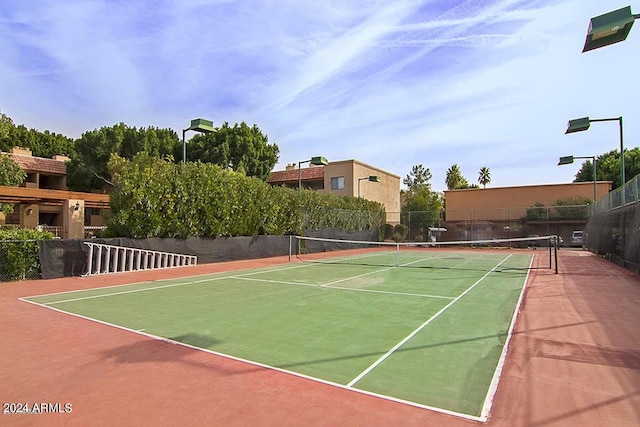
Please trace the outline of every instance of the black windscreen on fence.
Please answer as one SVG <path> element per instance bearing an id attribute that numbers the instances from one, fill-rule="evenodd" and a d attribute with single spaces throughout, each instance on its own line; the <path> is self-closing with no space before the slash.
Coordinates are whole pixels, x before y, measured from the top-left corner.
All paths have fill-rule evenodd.
<path id="1" fill-rule="evenodd" d="M 135 239 L 123 238 L 101 239 L 91 239 L 90 242 L 124 247 L 198 256 L 198 263 L 211 263 L 245 259 L 251 259 L 287 255 L 289 250 L 289 236 L 255 236 L 253 237 L 222 237 L 214 239 L 195 238 L 183 239 Z M 86 270 L 87 247 L 82 240 L 67 240 L 54 239 L 39 242 L 39 253 L 41 272 L 41 277 L 45 279 L 82 275 Z"/>
<path id="2" fill-rule="evenodd" d="M 636 272 L 640 272 L 640 212 L 636 203 L 597 214 L 589 218 L 586 229 L 585 242 L 586 247 L 592 252 L 605 257 L 616 263 Z"/>

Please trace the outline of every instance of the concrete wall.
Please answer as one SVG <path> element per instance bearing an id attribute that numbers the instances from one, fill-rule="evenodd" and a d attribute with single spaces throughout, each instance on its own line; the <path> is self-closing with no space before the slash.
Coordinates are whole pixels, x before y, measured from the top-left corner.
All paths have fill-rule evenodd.
<path id="1" fill-rule="evenodd" d="M 508 220 L 521 216 L 524 211 L 538 202 L 546 206 L 553 206 L 556 201 L 578 196 L 592 200 L 594 195 L 594 182 L 582 182 L 578 183 L 491 188 L 479 189 L 451 190 L 445 191 L 446 207 L 446 221 L 459 221 L 470 220 L 470 211 L 474 220 Z M 611 190 L 612 182 L 608 181 L 597 182 L 597 193 L 598 197 L 604 196 Z"/>
<path id="2" fill-rule="evenodd" d="M 19 209 L 20 227 L 25 228 L 35 229 L 37 227 L 39 219 L 39 206 L 36 204 L 20 204 Z"/>
<path id="3" fill-rule="evenodd" d="M 63 239 L 80 239 L 84 238 L 84 200 L 70 199 L 64 202 L 62 207 L 63 219 Z"/>

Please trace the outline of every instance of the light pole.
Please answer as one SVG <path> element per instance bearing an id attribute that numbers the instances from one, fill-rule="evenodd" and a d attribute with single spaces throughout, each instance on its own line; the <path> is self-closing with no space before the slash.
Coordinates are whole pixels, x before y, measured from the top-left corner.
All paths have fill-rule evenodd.
<path id="1" fill-rule="evenodd" d="M 203 133 L 208 133 L 215 132 L 215 128 L 213 126 L 213 122 L 205 119 L 198 118 L 191 120 L 190 126 L 182 131 L 183 155 L 182 163 L 186 163 L 186 146 L 185 135 L 187 131 L 191 130 Z"/>
<path id="2" fill-rule="evenodd" d="M 630 5 L 629 6 L 591 18 L 585 43 L 582 53 L 592 50 L 623 41 L 627 38 L 635 19 L 640 19 L 640 14 L 632 14 Z"/>
<path id="3" fill-rule="evenodd" d="M 308 160 L 304 161 L 299 161 L 298 164 L 298 190 L 300 197 L 301 195 L 301 186 L 302 182 L 301 173 L 301 165 L 305 163 L 309 163 L 312 165 L 318 165 L 316 166 L 324 165 L 328 165 L 328 162 L 326 158 L 321 156 L 315 156 Z"/>
<path id="4" fill-rule="evenodd" d="M 621 172 L 620 171 L 621 181 L 620 187 L 624 186 L 625 182 L 624 152 L 623 133 L 623 117 L 596 119 L 591 119 L 587 116 L 582 118 L 570 120 L 565 134 L 573 133 L 588 130 L 592 122 L 619 121 L 620 158 Z"/>
<path id="5" fill-rule="evenodd" d="M 593 198 L 594 204 L 597 200 L 597 187 L 596 160 L 596 156 L 563 156 L 565 157 L 560 157 L 559 161 L 558 166 L 563 165 L 572 164 L 574 161 L 574 159 L 592 159 L 593 163 L 593 170 L 594 192 L 594 200 Z"/>
<path id="6" fill-rule="evenodd" d="M 371 182 L 377 182 L 375 183 L 381 182 L 380 177 L 378 176 L 369 176 L 367 177 L 359 178 L 358 181 L 358 198 L 360 198 L 360 181 L 367 180 Z"/>

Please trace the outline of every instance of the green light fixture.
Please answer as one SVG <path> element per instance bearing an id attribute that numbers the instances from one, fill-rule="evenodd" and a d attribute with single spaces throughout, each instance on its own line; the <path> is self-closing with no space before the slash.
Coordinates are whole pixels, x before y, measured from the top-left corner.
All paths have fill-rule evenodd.
<path id="1" fill-rule="evenodd" d="M 640 15 L 633 15 L 631 11 L 631 7 L 629 6 L 591 18 L 585 43 L 582 53 L 592 50 L 623 41 L 627 38 L 635 19 L 640 18 Z"/>
<path id="2" fill-rule="evenodd" d="M 594 192 L 594 202 L 597 201 L 597 184 L 596 161 L 596 156 L 581 156 L 577 157 L 571 156 L 565 156 L 559 158 L 558 166 L 563 165 L 572 164 L 574 161 L 574 159 L 591 159 L 593 163 L 593 170 Z"/>
<path id="3" fill-rule="evenodd" d="M 589 117 L 582 117 L 584 118 L 574 119 L 569 121 L 567 129 L 565 133 L 566 134 L 589 130 L 590 125 L 590 121 Z"/>
<path id="4" fill-rule="evenodd" d="M 311 160 L 302 161 L 298 162 L 298 190 L 300 195 L 301 193 L 301 185 L 302 181 L 301 176 L 301 165 L 305 163 L 310 163 L 311 165 L 320 166 L 325 166 L 329 164 L 326 158 L 322 156 L 315 156 L 310 159 Z"/>
<path id="5" fill-rule="evenodd" d="M 559 161 L 558 166 L 563 165 L 572 164 L 574 161 L 574 156 L 563 156 L 565 157 L 560 157 Z"/>
<path id="6" fill-rule="evenodd" d="M 183 153 L 183 157 L 182 162 L 185 163 L 186 161 L 186 145 L 185 136 L 186 132 L 191 130 L 203 133 L 209 133 L 217 131 L 213 126 L 213 122 L 202 118 L 201 118 L 191 120 L 190 126 L 182 131 Z"/>
<path id="7" fill-rule="evenodd" d="M 378 183 L 382 181 L 381 180 L 379 176 L 375 176 L 374 175 L 370 176 L 361 178 L 358 178 L 358 198 L 360 198 L 360 183 L 361 181 L 366 180 L 370 182 L 374 182 Z"/>
<path id="8" fill-rule="evenodd" d="M 620 144 L 621 182 L 620 186 L 624 186 L 625 182 L 624 150 L 623 127 L 623 118 L 620 117 L 593 119 L 586 117 L 570 120 L 569 120 L 567 129 L 565 134 L 567 134 L 589 130 L 590 123 L 596 122 L 619 121 L 619 142 Z"/>

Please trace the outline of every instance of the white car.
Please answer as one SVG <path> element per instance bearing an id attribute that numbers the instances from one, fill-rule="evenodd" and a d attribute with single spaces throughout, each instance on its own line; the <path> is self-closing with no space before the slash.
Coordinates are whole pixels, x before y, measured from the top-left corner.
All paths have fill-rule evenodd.
<path id="1" fill-rule="evenodd" d="M 574 246 L 582 246 L 583 240 L 583 231 L 573 231 L 571 238 L 571 245 Z"/>

